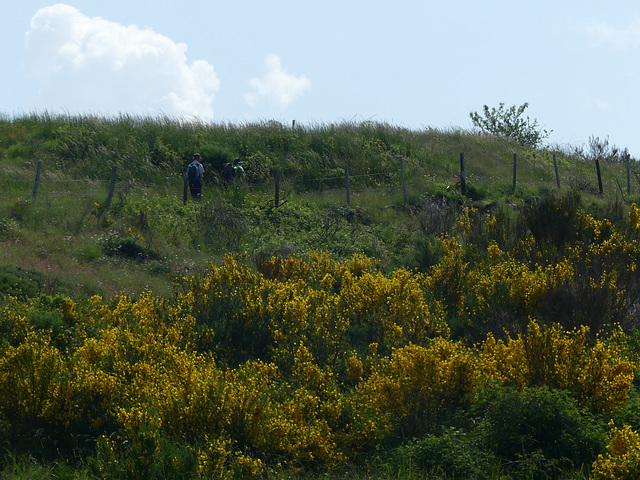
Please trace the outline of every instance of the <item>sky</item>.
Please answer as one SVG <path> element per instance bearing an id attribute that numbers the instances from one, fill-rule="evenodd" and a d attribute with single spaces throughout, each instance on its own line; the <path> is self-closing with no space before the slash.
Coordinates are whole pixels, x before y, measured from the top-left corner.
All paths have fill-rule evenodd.
<path id="1" fill-rule="evenodd" d="M 635 0 L 540 0 L 534 3 L 515 0 L 397 0 L 390 2 L 351 0 L 326 0 L 319 2 L 300 0 L 70 0 L 60 3 L 38 0 L 0 0 L 3 12 L 0 18 L 0 114 L 16 117 L 32 113 L 165 116 L 216 123 L 237 124 L 275 120 L 287 124 L 321 125 L 348 122 L 374 121 L 415 130 L 473 128 L 469 114 L 484 107 L 530 105 L 524 113 L 542 129 L 552 131 L 546 143 L 565 148 L 586 147 L 590 137 L 599 137 L 640 159 L 640 3 Z"/>

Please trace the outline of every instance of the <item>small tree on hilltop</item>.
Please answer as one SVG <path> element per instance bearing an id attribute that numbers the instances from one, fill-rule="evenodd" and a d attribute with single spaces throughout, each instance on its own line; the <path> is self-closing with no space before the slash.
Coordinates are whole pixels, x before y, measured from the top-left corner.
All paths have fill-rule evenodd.
<path id="1" fill-rule="evenodd" d="M 470 117 L 474 126 L 479 128 L 482 132 L 507 137 L 512 139 L 519 144 L 526 147 L 535 148 L 546 138 L 550 135 L 551 131 L 538 128 L 537 120 L 530 121 L 529 117 L 523 118 L 523 114 L 529 104 L 525 103 L 519 107 L 512 106 L 505 110 L 504 103 L 500 103 L 498 109 L 494 108 L 490 108 L 485 104 L 483 108 L 483 116 L 476 112 L 471 112 Z"/>

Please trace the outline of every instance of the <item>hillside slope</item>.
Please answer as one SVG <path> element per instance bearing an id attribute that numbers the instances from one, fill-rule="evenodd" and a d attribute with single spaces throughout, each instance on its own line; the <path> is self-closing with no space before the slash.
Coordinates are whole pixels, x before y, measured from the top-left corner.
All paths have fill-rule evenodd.
<path id="1" fill-rule="evenodd" d="M 254 266 L 273 253 L 305 255 L 321 249 L 340 259 L 359 252 L 377 259 L 386 268 L 426 268 L 425 247 L 432 236 L 452 231 L 462 207 L 471 206 L 512 215 L 533 198 L 577 190 L 586 206 L 617 215 L 638 197 L 636 165 L 631 166 L 629 183 L 625 164 L 600 161 L 602 196 L 594 162 L 584 160 L 566 149 L 529 150 L 502 138 L 458 130 L 427 129 L 416 131 L 370 122 L 288 127 L 276 122 L 235 125 L 216 125 L 124 116 L 112 118 L 36 115 L 0 120 L 0 264 L 6 283 L 45 292 L 117 294 L 121 291 L 169 293 L 180 276 L 205 272 L 209 263 L 219 263 L 227 252 Z M 194 152 L 202 154 L 206 172 L 203 202 L 184 201 L 183 174 Z M 248 184 L 226 184 L 219 174 L 222 164 L 237 158 L 243 159 Z M 461 176 L 461 153 L 464 157 L 464 180 Z M 109 198 L 110 182 L 114 173 L 114 188 Z"/>

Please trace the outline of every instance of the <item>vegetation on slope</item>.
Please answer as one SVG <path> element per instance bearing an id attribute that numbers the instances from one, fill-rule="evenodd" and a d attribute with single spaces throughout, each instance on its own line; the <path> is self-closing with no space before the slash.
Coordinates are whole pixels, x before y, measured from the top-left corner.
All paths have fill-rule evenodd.
<path id="1" fill-rule="evenodd" d="M 22 458 L 61 462 L 56 474 L 117 478 L 257 478 L 313 475 L 454 478 L 625 478 L 638 472 L 638 354 L 640 221 L 633 164 L 631 191 L 626 190 L 626 164 L 602 158 L 603 192 L 600 196 L 593 162 L 571 151 L 527 149 L 502 138 L 459 131 L 412 131 L 373 123 L 288 128 L 278 123 L 226 126 L 124 117 L 118 119 L 51 117 L 45 114 L 0 123 L 0 295 L 0 446 L 6 449 L 5 472 L 21 469 Z M 195 151 L 203 155 L 208 174 L 204 200 L 184 202 L 182 174 Z M 242 157 L 251 183 L 225 185 L 215 174 L 222 162 Z M 119 178 L 112 204 L 105 208 L 109 175 L 116 164 Z M 36 198 L 32 192 L 36 164 L 42 160 L 42 179 Z M 467 189 L 461 190 L 459 153 L 465 153 Z M 274 186 L 280 171 L 280 203 L 275 205 Z M 562 181 L 558 190 L 552 158 L 554 152 Z M 349 175 L 351 199 L 346 203 L 345 166 Z M 513 189 L 513 154 L 517 156 L 518 178 Z M 400 160 L 404 169 L 407 197 L 403 196 Z"/>
<path id="2" fill-rule="evenodd" d="M 601 161 L 603 195 L 599 195 L 595 165 L 592 156 L 559 149 L 531 150 L 501 136 L 481 135 L 460 130 L 442 131 L 431 129 L 417 131 L 371 122 L 289 127 L 276 122 L 240 125 L 217 125 L 123 116 L 117 118 L 52 116 L 47 114 L 0 120 L 0 239 L 3 243 L 0 265 L 19 266 L 46 276 L 40 286 L 47 294 L 68 284 L 80 292 L 113 295 L 123 290 L 136 294 L 148 288 L 163 294 L 171 290 L 171 276 L 202 272 L 209 262 L 219 263 L 229 251 L 253 265 L 263 257 L 279 251 L 305 255 L 314 250 L 326 250 L 339 259 L 359 252 L 378 259 L 387 267 L 425 268 L 425 242 L 451 228 L 461 206 L 475 206 L 511 216 L 533 198 L 555 192 L 577 191 L 588 209 L 597 204 L 619 216 L 639 195 L 635 161 L 631 165 L 631 190 L 627 191 L 626 164 L 615 161 Z M 194 152 L 202 154 L 206 171 L 204 202 L 183 204 L 183 173 Z M 249 186 L 226 185 L 219 176 L 221 164 L 241 157 L 249 180 Z M 109 209 L 104 209 L 113 166 L 118 167 L 115 192 Z M 37 197 L 32 197 L 38 161 L 43 163 Z M 461 189 L 460 154 L 465 153 L 465 191 Z M 279 206 L 275 206 L 275 181 L 281 175 Z M 513 155 L 517 156 L 517 184 L 513 185 Z M 561 187 L 558 191 L 553 161 L 555 153 Z M 350 197 L 347 204 L 345 173 L 348 166 Z M 406 197 L 402 187 L 404 173 Z"/>

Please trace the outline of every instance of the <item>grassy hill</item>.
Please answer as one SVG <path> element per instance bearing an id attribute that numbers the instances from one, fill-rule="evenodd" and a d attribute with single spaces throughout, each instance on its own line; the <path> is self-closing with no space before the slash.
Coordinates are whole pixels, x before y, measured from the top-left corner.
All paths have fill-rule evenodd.
<path id="1" fill-rule="evenodd" d="M 213 125 L 134 117 L 107 118 L 34 116 L 0 120 L 0 477 L 7 478 L 362 478 L 620 479 L 640 475 L 639 309 L 640 201 L 637 166 L 571 147 L 531 150 L 502 138 L 452 129 L 415 131 L 371 122 L 289 127 L 275 122 L 241 125 Z M 203 200 L 184 199 L 184 172 L 195 151 L 203 155 L 206 174 Z M 223 163 L 242 158 L 248 183 L 224 183 L 219 173 Z"/>
<path id="2" fill-rule="evenodd" d="M 389 270 L 401 266 L 421 269 L 425 238 L 453 228 L 455 217 L 463 205 L 517 216 L 518 209 L 535 197 L 577 190 L 588 208 L 621 210 L 640 196 L 636 164 L 632 165 L 629 193 L 625 163 L 600 161 L 603 189 L 600 196 L 594 161 L 575 154 L 570 147 L 530 150 L 503 138 L 459 130 L 426 129 L 418 131 L 372 122 L 288 126 L 274 121 L 236 125 L 189 123 L 169 119 L 122 116 L 117 118 L 56 116 L 46 114 L 0 119 L 0 264 L 6 283 L 22 277 L 22 287 L 37 291 L 113 295 L 123 291 L 135 294 L 148 289 L 163 295 L 169 292 L 176 277 L 204 272 L 210 262 L 219 263 L 227 251 L 251 265 L 276 252 L 303 255 L 322 249 L 339 259 L 359 252 L 377 259 Z M 201 203 L 183 202 L 183 174 L 194 152 L 202 154 L 206 173 L 204 197 Z M 248 185 L 224 184 L 219 174 L 223 163 L 242 158 L 248 177 Z M 113 167 L 117 173 L 115 189 L 109 208 L 105 208 Z M 465 191 L 461 190 L 461 152 L 465 160 Z M 36 196 L 34 190 L 38 161 L 42 167 Z M 279 203 L 276 207 L 276 177 L 280 174 Z M 557 183 L 552 156 L 556 157 L 560 187 Z M 514 154 L 518 172 L 514 188 Z M 348 171 L 349 192 L 347 197 L 345 167 Z"/>

